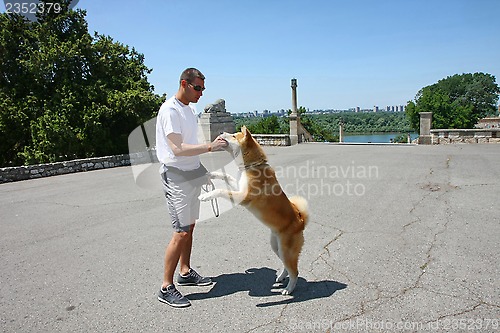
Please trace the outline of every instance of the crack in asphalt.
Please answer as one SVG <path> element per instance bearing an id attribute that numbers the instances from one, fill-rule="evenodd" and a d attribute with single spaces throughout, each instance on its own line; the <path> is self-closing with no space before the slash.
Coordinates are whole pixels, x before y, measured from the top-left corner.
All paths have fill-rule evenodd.
<path id="1" fill-rule="evenodd" d="M 334 325 L 349 321 L 372 312 L 378 308 L 404 296 L 412 290 L 419 289 L 429 291 L 437 294 L 441 293 L 429 289 L 422 285 L 422 279 L 425 274 L 431 274 L 429 265 L 434 261 L 433 252 L 439 242 L 441 237 L 445 234 L 452 220 L 451 215 L 452 211 L 450 201 L 445 197 L 453 190 L 460 189 L 460 187 L 452 185 L 449 181 L 442 184 L 431 182 L 429 178 L 435 177 L 435 171 L 431 168 L 427 176 L 427 182 L 420 186 L 421 189 L 426 191 L 417 202 L 414 203 L 409 211 L 410 216 L 414 216 L 410 222 L 403 225 L 400 235 L 402 235 L 408 231 L 410 227 L 423 222 L 422 217 L 417 214 L 417 207 L 423 204 L 429 199 L 442 201 L 445 207 L 445 220 L 443 225 L 433 233 L 430 245 L 425 253 L 425 260 L 420 267 L 421 271 L 416 278 L 405 287 L 401 289 L 394 295 L 384 296 L 384 292 L 376 285 L 360 285 L 364 288 L 375 291 L 375 297 L 363 301 L 359 304 L 358 311 L 336 321 Z M 452 312 L 424 322 L 424 324 L 427 324 L 448 318 L 463 315 L 475 311 L 477 308 L 485 306 L 500 308 L 498 304 L 491 304 L 486 302 L 479 297 L 472 298 L 464 296 L 460 296 L 446 295 L 461 299 L 466 299 L 473 302 L 473 305 L 468 305 L 460 311 Z M 320 254 L 316 260 L 322 259 L 330 268 L 335 268 L 323 257 L 326 251 L 330 257 L 330 252 L 326 249 Z M 445 164 L 445 171 L 449 170 L 452 157 L 448 155 Z M 336 269 L 335 271 L 341 273 L 350 283 L 354 282 L 345 274 Z M 479 186 L 484 186 L 490 184 L 479 184 Z M 336 241 L 343 233 L 335 238 Z M 332 240 L 327 246 L 334 242 Z"/>

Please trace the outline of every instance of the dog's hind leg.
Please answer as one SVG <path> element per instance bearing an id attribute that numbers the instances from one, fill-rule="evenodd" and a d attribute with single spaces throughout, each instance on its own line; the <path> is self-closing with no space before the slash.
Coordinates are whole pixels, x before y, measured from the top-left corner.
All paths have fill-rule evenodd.
<path id="1" fill-rule="evenodd" d="M 283 269 L 279 275 L 277 276 L 276 281 L 277 282 L 281 282 L 289 275 L 288 271 L 286 267 L 283 267 Z"/>
<path id="2" fill-rule="evenodd" d="M 281 255 L 280 250 L 280 246 L 278 237 L 275 233 L 271 232 L 271 237 L 270 244 L 271 242 L 271 247 L 276 255 L 279 257 L 282 262 L 284 262 Z M 277 275 L 276 282 L 281 282 L 285 279 L 288 274 L 288 273 L 285 267 L 283 267 L 283 269 L 280 274 Z"/>
<path id="3" fill-rule="evenodd" d="M 289 281 L 286 287 L 280 292 L 284 295 L 290 295 L 293 291 L 295 288 L 296 284 L 298 280 L 298 256 L 294 256 L 293 254 L 285 254 L 285 268 L 284 272 L 288 271 L 289 279 Z"/>
<path id="4" fill-rule="evenodd" d="M 284 264 L 289 276 L 289 281 L 285 289 L 281 290 L 283 295 L 290 295 L 294 290 L 298 280 L 298 261 L 300 253 L 304 241 L 302 233 L 299 233 L 286 240 L 282 240 L 281 251 Z"/>
<path id="5" fill-rule="evenodd" d="M 279 257 L 280 257 L 279 252 L 278 243 L 278 239 L 276 235 L 272 231 L 271 233 L 270 241 L 271 247 L 272 249 L 275 254 Z"/>

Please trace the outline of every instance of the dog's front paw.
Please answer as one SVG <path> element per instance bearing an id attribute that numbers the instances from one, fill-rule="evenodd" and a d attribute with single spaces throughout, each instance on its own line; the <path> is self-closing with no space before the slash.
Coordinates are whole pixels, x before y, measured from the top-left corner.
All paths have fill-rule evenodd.
<path id="1" fill-rule="evenodd" d="M 207 173 L 208 178 L 211 179 L 218 179 L 219 177 L 218 173 L 212 172 L 208 172 L 210 173 Z"/>
<path id="2" fill-rule="evenodd" d="M 201 194 L 198 198 L 198 200 L 203 201 L 208 201 L 212 199 L 213 198 L 212 196 L 212 192 L 208 192 L 208 193 Z"/>
<path id="3" fill-rule="evenodd" d="M 281 294 L 284 295 L 291 295 L 292 293 L 292 291 L 290 291 L 285 288 L 286 289 L 281 290 Z"/>

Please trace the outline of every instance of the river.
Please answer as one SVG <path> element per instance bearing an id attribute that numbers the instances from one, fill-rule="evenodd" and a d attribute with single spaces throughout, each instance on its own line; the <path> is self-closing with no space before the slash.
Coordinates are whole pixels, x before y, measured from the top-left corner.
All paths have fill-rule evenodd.
<path id="1" fill-rule="evenodd" d="M 370 134 L 354 135 L 344 134 L 343 142 L 350 143 L 348 142 L 355 143 L 390 143 L 392 138 L 393 139 L 402 133 L 384 133 L 380 134 Z M 417 138 L 419 134 L 413 133 L 411 135 L 411 141 Z"/>

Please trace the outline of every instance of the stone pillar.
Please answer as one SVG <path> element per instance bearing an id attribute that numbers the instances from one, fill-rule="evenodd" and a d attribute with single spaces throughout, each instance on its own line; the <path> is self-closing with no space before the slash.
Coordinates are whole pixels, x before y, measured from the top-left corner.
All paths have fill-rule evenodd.
<path id="1" fill-rule="evenodd" d="M 420 130 L 418 142 L 420 144 L 432 144 L 432 137 L 430 132 L 431 128 L 432 120 L 432 112 L 420 112 Z"/>
<path id="2" fill-rule="evenodd" d="M 199 138 L 200 143 L 202 142 L 207 143 L 212 142 L 222 132 L 235 133 L 235 124 L 233 118 L 230 113 L 226 112 L 225 105 L 225 101 L 222 99 L 218 99 L 214 104 L 210 104 L 205 107 L 204 112 L 200 117 L 199 123 L 201 127 L 203 138 Z"/>
<path id="3" fill-rule="evenodd" d="M 339 143 L 342 143 L 343 141 L 344 124 L 342 118 L 339 123 Z"/>
<path id="4" fill-rule="evenodd" d="M 292 97 L 292 112 L 290 115 L 290 141 L 291 145 L 294 145 L 299 143 L 299 135 L 298 131 L 300 126 L 300 117 L 297 112 L 297 96 L 296 92 L 297 84 L 297 80 L 295 79 L 291 79 Z"/>

